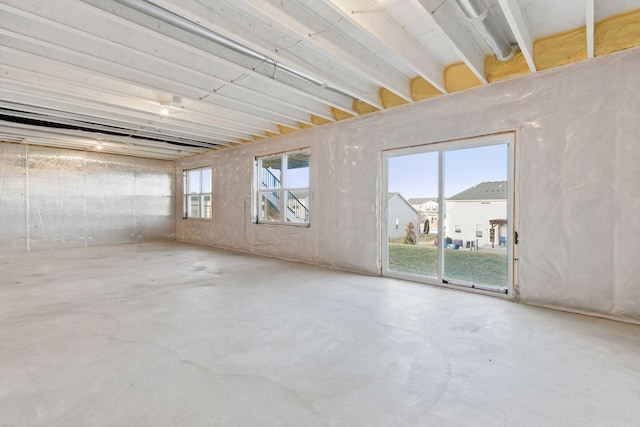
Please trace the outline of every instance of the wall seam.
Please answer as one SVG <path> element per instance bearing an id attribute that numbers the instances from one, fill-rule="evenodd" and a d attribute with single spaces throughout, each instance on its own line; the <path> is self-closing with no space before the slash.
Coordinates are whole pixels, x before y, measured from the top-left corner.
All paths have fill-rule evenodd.
<path id="1" fill-rule="evenodd" d="M 25 212 L 25 221 L 26 225 L 25 230 L 25 238 L 26 252 L 30 251 L 30 220 L 29 222 L 30 214 L 30 203 L 29 199 L 30 197 L 29 174 L 29 145 L 25 145 L 25 203 L 26 207 Z"/>
<path id="2" fill-rule="evenodd" d="M 133 228 L 134 234 L 133 239 L 133 243 L 138 243 L 137 226 L 138 219 L 137 218 L 136 211 L 137 191 L 136 182 L 137 184 L 137 166 L 138 165 L 134 164 L 133 169 Z"/>
<path id="3" fill-rule="evenodd" d="M 84 186 L 83 190 L 84 208 L 84 246 L 88 248 L 88 228 L 87 221 L 88 223 L 87 214 L 87 155 L 86 151 L 83 155 L 83 182 Z"/>

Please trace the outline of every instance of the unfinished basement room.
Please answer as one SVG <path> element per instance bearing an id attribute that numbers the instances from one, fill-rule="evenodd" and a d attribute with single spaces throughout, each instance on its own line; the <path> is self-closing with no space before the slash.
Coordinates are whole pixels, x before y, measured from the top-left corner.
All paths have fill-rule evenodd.
<path id="1" fill-rule="evenodd" d="M 53 426 L 407 427 L 562 426 L 640 426 L 640 0 L 0 0 L 0 427 Z"/>

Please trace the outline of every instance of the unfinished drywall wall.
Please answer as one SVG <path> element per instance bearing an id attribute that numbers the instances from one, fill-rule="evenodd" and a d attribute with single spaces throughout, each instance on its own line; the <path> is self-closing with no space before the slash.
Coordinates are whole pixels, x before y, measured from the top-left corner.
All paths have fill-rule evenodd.
<path id="1" fill-rule="evenodd" d="M 381 150 L 432 143 L 516 130 L 517 194 L 516 227 L 520 235 L 516 267 L 518 296 L 522 301 L 631 320 L 640 321 L 640 238 L 640 167 L 640 49 L 634 49 L 488 85 L 253 144 L 190 158 L 178 163 L 178 169 L 212 165 L 214 177 L 213 221 L 177 220 L 177 239 L 236 249 L 373 274 L 380 274 L 380 215 Z M 305 146 L 311 147 L 311 200 L 310 227 L 301 228 L 251 223 L 253 157 Z"/>
<path id="2" fill-rule="evenodd" d="M 6 143 L 0 143 L 0 251 L 18 251 L 126 243 L 150 240 L 175 238 L 174 197 L 174 163 L 170 162 L 104 154 Z"/>

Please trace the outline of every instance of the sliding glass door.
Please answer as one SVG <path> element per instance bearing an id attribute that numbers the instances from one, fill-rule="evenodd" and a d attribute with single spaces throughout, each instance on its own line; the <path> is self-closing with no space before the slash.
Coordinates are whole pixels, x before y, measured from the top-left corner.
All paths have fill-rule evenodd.
<path id="1" fill-rule="evenodd" d="M 508 294 L 511 288 L 512 266 L 511 233 L 512 213 L 512 170 L 513 134 L 502 134 L 468 140 L 388 151 L 384 153 L 384 173 L 386 184 L 383 195 L 385 218 L 383 226 L 386 239 L 383 246 L 383 273 L 389 276 L 445 285 L 455 285 Z"/>

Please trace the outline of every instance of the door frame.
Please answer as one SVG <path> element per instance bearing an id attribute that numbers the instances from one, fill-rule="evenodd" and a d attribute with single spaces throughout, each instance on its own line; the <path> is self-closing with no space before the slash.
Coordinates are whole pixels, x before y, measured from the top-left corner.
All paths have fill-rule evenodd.
<path id="1" fill-rule="evenodd" d="M 515 201 L 516 175 L 515 171 L 516 131 L 505 132 L 423 144 L 412 146 L 388 149 L 381 152 L 382 180 L 381 191 L 381 251 L 381 258 L 380 263 L 382 276 L 422 283 L 452 289 L 463 290 L 508 299 L 518 298 L 514 295 L 515 281 L 515 256 L 514 233 L 516 229 L 515 218 Z M 443 283 L 444 261 L 444 245 L 438 245 L 438 278 L 389 270 L 388 265 L 388 184 L 388 159 L 393 157 L 432 152 L 438 153 L 439 176 L 438 191 L 438 235 L 443 236 L 446 212 L 444 202 L 444 153 L 449 151 L 501 144 L 507 144 L 507 206 L 508 234 L 511 238 L 507 238 L 507 286 L 506 293 L 491 289 L 462 283 Z"/>

